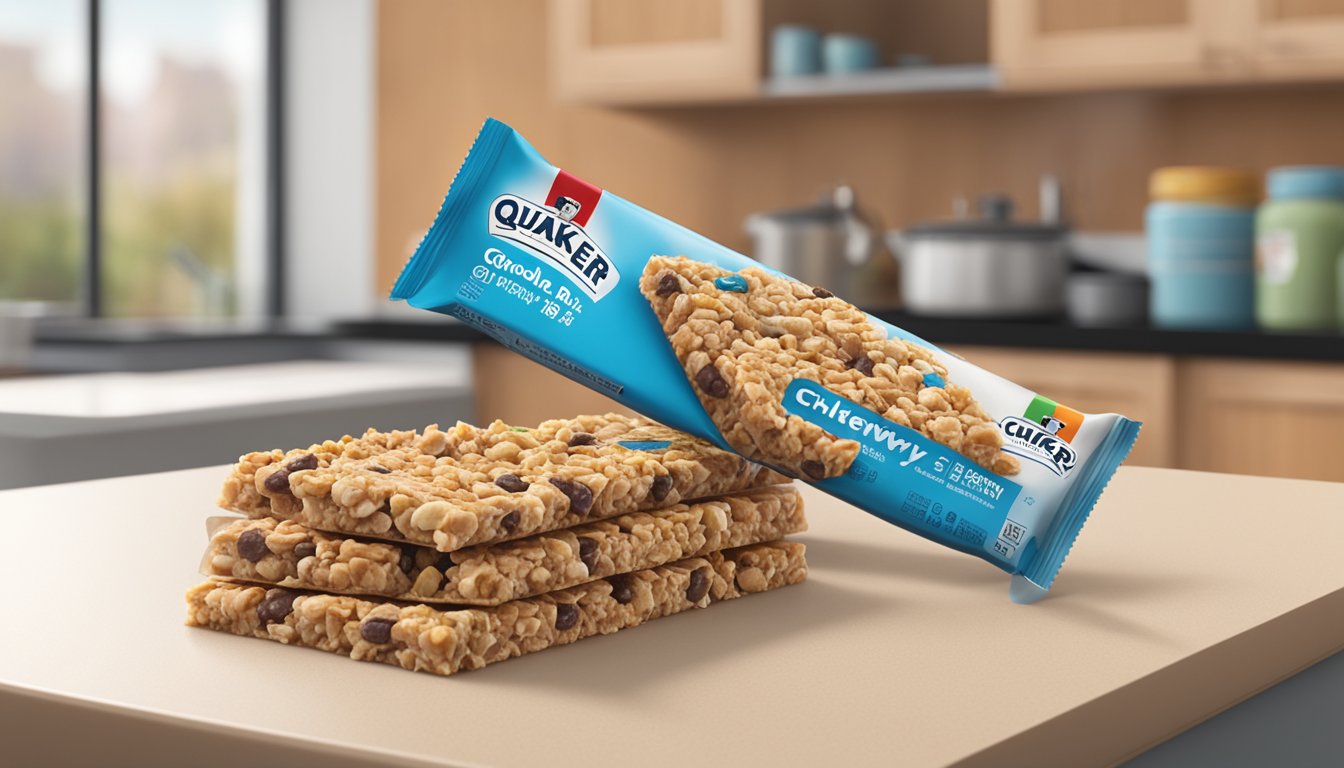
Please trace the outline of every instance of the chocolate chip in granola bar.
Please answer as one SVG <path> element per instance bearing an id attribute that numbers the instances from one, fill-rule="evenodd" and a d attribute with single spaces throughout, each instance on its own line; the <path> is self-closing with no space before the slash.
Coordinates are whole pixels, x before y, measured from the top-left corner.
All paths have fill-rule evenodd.
<path id="1" fill-rule="evenodd" d="M 629 574 L 623 574 L 606 579 L 612 588 L 611 597 L 619 604 L 624 605 L 628 604 L 633 600 L 634 594 L 632 580 Z"/>
<path id="2" fill-rule="evenodd" d="M 690 573 L 689 585 L 686 591 L 686 596 L 689 601 L 693 603 L 699 602 L 708 592 L 710 584 L 710 578 L 709 569 L 707 566 L 696 569 Z"/>
<path id="3" fill-rule="evenodd" d="M 372 464 L 367 467 L 370 471 L 381 474 L 390 474 L 391 470 L 376 464 Z"/>
<path id="4" fill-rule="evenodd" d="M 516 510 L 508 513 L 501 519 L 500 524 L 503 530 L 510 533 L 516 529 L 520 520 L 520 513 Z"/>
<path id="5" fill-rule="evenodd" d="M 263 484 L 266 489 L 273 493 L 290 493 L 289 479 L 290 471 L 282 468 L 269 475 L 265 480 Z"/>
<path id="6" fill-rule="evenodd" d="M 806 460 L 801 463 L 800 467 L 807 476 L 815 480 L 823 479 L 826 475 L 826 468 L 822 462 L 814 460 Z"/>
<path id="7" fill-rule="evenodd" d="M 456 565 L 449 553 L 440 553 L 436 559 L 434 564 L 435 568 L 441 571 L 446 571 Z"/>
<path id="8" fill-rule="evenodd" d="M 594 435 L 586 432 L 575 432 L 567 442 L 570 447 L 586 446 L 596 443 L 597 439 Z"/>
<path id="9" fill-rule="evenodd" d="M 577 624 L 579 616 L 579 610 L 577 606 L 573 604 L 565 604 L 561 603 L 556 605 L 556 610 L 555 629 L 562 631 L 570 629 Z"/>
<path id="10" fill-rule="evenodd" d="M 593 572 L 597 564 L 599 544 L 597 540 L 590 537 L 579 537 L 579 555 L 581 560 L 587 568 L 590 574 Z"/>
<path id="11" fill-rule="evenodd" d="M 297 559 L 302 559 L 316 555 L 316 546 L 314 542 L 310 541 L 303 541 L 294 546 L 293 552 Z"/>
<path id="12" fill-rule="evenodd" d="M 258 562 L 271 552 L 266 544 L 266 534 L 261 530 L 253 528 L 243 532 L 237 539 L 236 547 L 239 555 L 249 561 L 254 563 Z"/>
<path id="13" fill-rule="evenodd" d="M 851 359 L 846 362 L 847 367 L 858 371 L 865 376 L 871 376 L 875 365 L 871 358 L 864 354 Z"/>
<path id="14" fill-rule="evenodd" d="M 591 508 L 593 503 L 593 495 L 591 489 L 580 483 L 561 478 L 550 478 L 549 482 L 564 494 L 570 502 L 569 511 L 574 514 L 582 515 L 587 513 Z"/>
<path id="15" fill-rule="evenodd" d="M 675 273 L 667 270 L 660 278 L 655 291 L 655 295 L 659 297 L 667 297 L 674 293 L 681 292 L 681 287 L 679 279 Z"/>
<path id="16" fill-rule="evenodd" d="M 825 288 L 815 287 L 812 289 L 814 297 L 822 299 L 831 298 L 835 295 Z"/>
<path id="17" fill-rule="evenodd" d="M 669 475 L 661 475 L 653 478 L 651 489 L 651 497 L 656 501 L 662 501 L 667 497 L 673 486 L 673 478 Z"/>
<path id="18" fill-rule="evenodd" d="M 315 469 L 317 468 L 319 463 L 317 458 L 313 453 L 309 453 L 297 457 L 289 461 L 286 465 L 286 469 L 292 472 Z"/>
<path id="19" fill-rule="evenodd" d="M 395 620 L 383 618 L 369 618 L 361 625 L 360 632 L 362 639 L 370 643 L 379 644 L 388 643 L 391 639 L 391 633 Z"/>
<path id="20" fill-rule="evenodd" d="M 399 568 L 405 574 L 409 575 L 415 569 L 415 555 L 414 550 L 410 547 L 402 547 L 399 559 Z"/>
<path id="21" fill-rule="evenodd" d="M 511 493 L 516 493 L 524 491 L 530 487 L 530 483 L 523 480 L 515 474 L 511 473 L 507 473 L 501 475 L 494 480 L 495 484 L 502 489 Z"/>
<path id="22" fill-rule="evenodd" d="M 265 596 L 256 609 L 257 617 L 263 626 L 273 623 L 282 622 L 293 610 L 293 603 L 299 594 L 290 590 L 277 588 L 268 590 Z"/>
<path id="23" fill-rule="evenodd" d="M 728 384 L 711 362 L 701 368 L 695 377 L 696 382 L 700 389 L 711 397 L 722 398 L 727 396 L 729 391 Z"/>

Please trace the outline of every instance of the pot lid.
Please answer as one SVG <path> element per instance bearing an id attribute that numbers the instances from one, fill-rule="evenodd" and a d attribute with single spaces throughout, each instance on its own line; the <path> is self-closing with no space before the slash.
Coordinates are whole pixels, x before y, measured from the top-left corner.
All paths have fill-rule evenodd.
<path id="1" fill-rule="evenodd" d="M 1012 220 L 1013 202 L 1006 196 L 994 195 L 980 198 L 977 204 L 981 218 L 930 222 L 913 226 L 903 231 L 905 238 L 1002 239 L 1027 240 L 1052 240 L 1061 238 L 1066 231 L 1062 225 L 1037 222 L 1021 222 Z"/>

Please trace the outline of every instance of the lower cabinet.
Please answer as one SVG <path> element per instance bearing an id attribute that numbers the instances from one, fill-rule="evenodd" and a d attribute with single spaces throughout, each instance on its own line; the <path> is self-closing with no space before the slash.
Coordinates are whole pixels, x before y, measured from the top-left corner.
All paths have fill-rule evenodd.
<path id="1" fill-rule="evenodd" d="M 473 344 L 473 379 L 476 408 L 476 423 L 482 426 L 498 418 L 512 425 L 529 426 L 550 419 L 582 414 L 615 412 L 634 413 L 609 398 L 568 379 L 496 343 L 484 342 Z"/>
<path id="2" fill-rule="evenodd" d="M 1228 359 L 1192 359 L 1181 362 L 1178 391 L 1180 444 L 1179 459 L 1182 468 L 1221 472 L 1338 481 L 1344 481 L 1344 364 Z"/>
<path id="3" fill-rule="evenodd" d="M 1149 466 L 1176 466 L 1175 427 L 1173 422 L 1176 381 L 1176 365 L 1173 358 L 1161 355 L 1029 350 L 997 347 L 958 347 L 948 349 L 979 366 L 1083 413 L 1119 413 L 1145 422 L 1128 463 Z M 990 414 L 997 418 L 1004 414 Z"/>
<path id="4" fill-rule="evenodd" d="M 1089 413 L 1118 412 L 1145 422 L 1128 463 L 1231 473 L 1344 481 L 1344 364 L 1173 357 L 1168 355 L 1107 353 L 957 346 L 948 350 L 1072 408 Z M 613 411 L 630 413 L 629 409 L 496 344 L 482 342 L 474 346 L 477 423 L 498 419 L 526 426 L 559 416 Z"/>

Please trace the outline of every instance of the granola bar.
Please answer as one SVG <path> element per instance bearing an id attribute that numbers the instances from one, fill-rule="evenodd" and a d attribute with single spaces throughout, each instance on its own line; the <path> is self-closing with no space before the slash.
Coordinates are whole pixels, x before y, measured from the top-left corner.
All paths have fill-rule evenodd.
<path id="1" fill-rule="evenodd" d="M 485 121 L 426 236 L 397 279 L 391 297 L 423 310 L 449 315 L 510 344 L 516 351 L 614 399 L 633 410 L 792 475 L 809 478 L 823 491 L 888 522 L 956 550 L 977 556 L 1012 575 L 1012 599 L 1028 603 L 1046 594 L 1104 487 L 1137 439 L 1140 423 L 1116 413 L 1084 413 L 922 341 L 918 336 L 751 260 L 550 162 L 517 131 L 495 119 Z M 683 254 L 696 260 L 664 258 L 652 254 Z"/>
<path id="2" fill-rule="evenodd" d="M 233 520 L 214 532 L 202 566 L 205 574 L 299 589 L 379 596 L 411 601 L 493 605 L 725 549 L 775 540 L 806 529 L 801 496 L 792 486 L 776 486 L 739 495 L 622 516 L 504 543 L 477 546 L 447 554 L 426 548 L 354 539 L 315 531 L 297 523 L 270 518 Z"/>
<path id="3" fill-rule="evenodd" d="M 484 429 L 461 423 L 445 431 L 433 425 L 420 432 L 368 432 L 361 438 L 346 437 L 286 453 L 279 450 L 243 456 L 225 483 L 219 504 L 253 517 L 268 516 L 291 519 L 317 529 L 420 544 L 448 552 L 474 545 L 515 539 L 592 520 L 786 482 L 786 478 L 699 439 L 641 418 L 611 414 L 548 421 L 535 428 L 512 427 L 498 420 Z"/>
<path id="4" fill-rule="evenodd" d="M 724 600 L 802 582 L 806 575 L 803 544 L 778 542 L 730 550 L 492 607 L 442 610 L 421 604 L 370 601 L 348 596 L 317 594 L 210 580 L 187 591 L 189 625 L 338 653 L 361 661 L 378 661 L 412 670 L 448 675 L 596 635 L 609 634 L 654 619 Z"/>
<path id="5" fill-rule="evenodd" d="M 827 292 L 755 267 L 733 272 L 681 257 L 654 256 L 647 264 L 639 288 L 654 310 L 701 403 L 730 445 L 747 457 L 816 480 L 844 475 L 858 454 L 858 442 L 837 437 L 785 410 L 781 400 L 791 380 L 807 379 L 902 426 L 911 428 L 1000 474 L 1014 474 L 1019 470 L 1018 460 L 1001 451 L 1004 437 L 966 388 L 947 381 L 948 371 L 929 350 L 908 341 L 890 338 L 859 309 Z"/>

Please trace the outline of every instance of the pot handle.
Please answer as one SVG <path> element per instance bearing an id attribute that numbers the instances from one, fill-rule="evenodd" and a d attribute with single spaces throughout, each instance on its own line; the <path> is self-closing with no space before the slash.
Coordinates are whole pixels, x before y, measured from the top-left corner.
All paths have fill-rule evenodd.
<path id="1" fill-rule="evenodd" d="M 885 243 L 891 253 L 898 261 L 902 261 L 907 250 L 908 242 L 903 232 L 904 231 L 892 229 L 885 234 Z"/>
<path id="2" fill-rule="evenodd" d="M 872 223 L 857 206 L 853 189 L 846 185 L 841 185 L 833 191 L 833 204 L 842 213 L 846 234 L 844 250 L 846 259 L 853 267 L 863 266 L 871 259 L 875 229 Z"/>
<path id="3" fill-rule="evenodd" d="M 873 241 L 872 229 L 867 222 L 856 216 L 846 218 L 846 226 L 848 230 L 845 250 L 847 259 L 852 266 L 861 266 L 868 262 L 871 257 Z"/>

